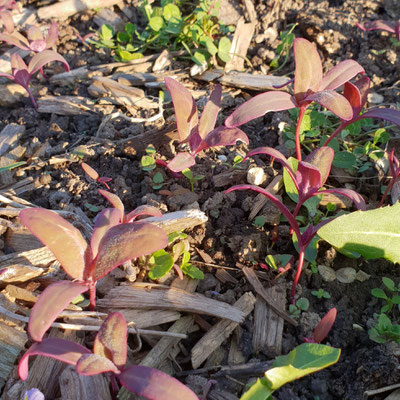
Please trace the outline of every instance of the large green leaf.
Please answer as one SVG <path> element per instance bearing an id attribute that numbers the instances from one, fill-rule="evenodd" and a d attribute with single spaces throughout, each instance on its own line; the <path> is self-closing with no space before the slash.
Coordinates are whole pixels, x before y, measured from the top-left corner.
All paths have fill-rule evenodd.
<path id="1" fill-rule="evenodd" d="M 357 211 L 337 218 L 324 226 L 318 231 L 318 235 L 323 239 L 342 252 L 355 252 L 360 254 L 367 259 L 384 258 L 395 263 L 400 263 L 400 203 L 394 205 L 367 211 Z"/>

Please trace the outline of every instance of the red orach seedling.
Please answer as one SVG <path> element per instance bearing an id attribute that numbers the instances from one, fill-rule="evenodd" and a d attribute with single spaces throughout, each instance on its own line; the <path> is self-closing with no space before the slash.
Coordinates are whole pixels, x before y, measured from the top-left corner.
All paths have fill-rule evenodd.
<path id="1" fill-rule="evenodd" d="M 107 373 L 110 377 L 114 397 L 118 391 L 118 382 L 132 392 L 152 400 L 172 399 L 177 400 L 198 400 L 197 396 L 188 388 L 176 379 L 165 373 L 153 368 L 135 365 L 131 366 L 126 366 L 127 356 L 127 326 L 126 321 L 122 314 L 116 312 L 109 315 L 102 324 L 94 340 L 93 352 L 81 345 L 64 339 L 54 338 L 46 338 L 39 342 L 33 344 L 22 357 L 19 363 L 18 372 L 21 379 L 26 381 L 29 370 L 29 357 L 39 355 L 52 358 L 74 366 L 79 374 L 89 376 Z"/>
<path id="2" fill-rule="evenodd" d="M 392 149 L 392 150 L 389 154 L 389 164 L 391 173 L 391 177 L 388 185 L 387 186 L 385 191 L 380 202 L 379 207 L 381 207 L 384 203 L 388 194 L 392 191 L 396 183 L 396 186 L 400 180 L 400 163 L 398 159 L 394 154 L 394 149 Z"/>
<path id="3" fill-rule="evenodd" d="M 364 200 L 359 194 L 352 190 L 348 189 L 322 189 L 329 175 L 334 155 L 334 150 L 329 147 L 324 146 L 315 150 L 303 161 L 299 161 L 296 174 L 288 161 L 279 151 L 269 147 L 263 147 L 252 150 L 246 156 L 244 160 L 258 154 L 266 154 L 282 164 L 293 181 L 298 193 L 299 200 L 293 213 L 275 196 L 266 190 L 257 186 L 251 185 L 237 185 L 226 190 L 226 193 L 236 190 L 245 190 L 250 189 L 263 194 L 277 207 L 287 219 L 298 240 L 299 254 L 298 264 L 296 274 L 293 282 L 291 294 L 291 301 L 293 302 L 297 284 L 299 280 L 304 262 L 306 248 L 317 233 L 318 229 L 333 219 L 327 219 L 319 223 L 315 226 L 311 224 L 302 234 L 296 217 L 302 205 L 311 197 L 325 193 L 334 193 L 343 195 L 351 199 L 358 209 L 365 210 L 365 204 Z"/>
<path id="4" fill-rule="evenodd" d="M 355 60 L 346 60 L 341 62 L 323 76 L 321 60 L 315 45 L 303 38 L 296 38 L 293 45 L 295 62 L 294 87 L 294 95 L 280 91 L 271 91 L 256 96 L 244 103 L 231 114 L 225 121 L 226 126 L 232 128 L 239 126 L 249 121 L 262 116 L 267 112 L 287 110 L 298 107 L 300 111 L 295 132 L 296 154 L 298 161 L 302 159 L 300 144 L 300 131 L 303 118 L 307 109 L 312 102 L 316 102 L 331 111 L 343 120 L 351 120 L 353 113 L 350 103 L 343 95 L 333 91 L 360 73 L 365 73 L 364 69 Z"/>
<path id="5" fill-rule="evenodd" d="M 29 208 L 20 212 L 20 218 L 23 224 L 45 245 L 49 248 L 60 263 L 67 275 L 71 277 L 73 281 L 63 280 L 50 285 L 43 291 L 31 311 L 28 327 L 28 332 L 33 341 L 41 341 L 43 335 L 64 308 L 78 295 L 89 290 L 91 308 L 95 308 L 96 282 L 117 267 L 129 260 L 149 254 L 168 246 L 168 236 L 162 229 L 149 223 L 139 222 L 121 223 L 121 214 L 119 209 L 106 209 L 99 213 L 96 219 L 90 244 L 87 243 L 78 229 L 53 211 L 37 208 Z"/>
<path id="6" fill-rule="evenodd" d="M 304 341 L 310 343 L 321 343 L 326 338 L 330 331 L 336 319 L 337 313 L 337 309 L 332 307 L 328 312 L 321 320 L 314 329 L 312 338 L 304 338 Z"/>
<path id="7" fill-rule="evenodd" d="M 222 90 L 219 84 L 214 88 L 199 120 L 196 103 L 189 90 L 175 80 L 167 77 L 165 81 L 167 88 L 171 95 L 174 107 L 179 138 L 179 142 L 189 142 L 190 152 L 180 152 L 166 165 L 172 172 L 179 172 L 196 164 L 195 157 L 199 152 L 208 148 L 235 145 L 237 141 L 242 141 L 247 144 L 250 144 L 247 135 L 237 127 L 231 128 L 224 126 L 215 127 L 220 106 Z"/>
<path id="8" fill-rule="evenodd" d="M 364 31 L 383 30 L 395 34 L 398 41 L 400 42 L 400 19 L 396 21 L 394 21 L 376 20 L 362 23 L 356 23 L 357 27 L 358 27 Z"/>
<path id="9" fill-rule="evenodd" d="M 12 74 L 9 74 L 0 72 L 0 75 L 9 79 L 22 86 L 27 92 L 35 108 L 37 108 L 37 104 L 29 88 L 30 80 L 35 73 L 43 68 L 43 66 L 51 62 L 56 61 L 63 63 L 65 70 L 69 72 L 69 66 L 66 60 L 59 54 L 51 50 L 46 50 L 34 55 L 27 66 L 21 57 L 17 54 L 13 54 L 11 58 L 11 62 Z"/>
<path id="10" fill-rule="evenodd" d="M 16 2 L 16 0 L 0 0 L 0 21 L 4 26 L 7 32 L 12 33 L 14 30 L 14 23 L 12 15 L 10 11 L 10 10 L 17 9 L 18 11 L 18 6 Z"/>
<path id="11" fill-rule="evenodd" d="M 81 166 L 85 173 L 91 178 L 99 183 L 103 184 L 109 191 L 110 189 L 110 188 L 107 183 L 111 181 L 113 179 L 109 177 L 100 177 L 97 171 L 86 163 L 82 162 Z"/>
<path id="12" fill-rule="evenodd" d="M 349 120 L 343 120 L 342 118 L 339 127 L 330 136 L 324 144 L 326 147 L 330 142 L 330 141 L 340 133 L 344 129 L 348 126 L 361 119 L 370 118 L 386 120 L 399 126 L 400 126 L 400 111 L 398 110 L 386 108 L 373 108 L 360 115 L 360 113 L 367 102 L 367 97 L 370 87 L 370 79 L 367 77 L 363 77 L 354 83 L 349 82 L 345 82 L 343 96 L 350 102 L 352 109 L 352 118 Z"/>

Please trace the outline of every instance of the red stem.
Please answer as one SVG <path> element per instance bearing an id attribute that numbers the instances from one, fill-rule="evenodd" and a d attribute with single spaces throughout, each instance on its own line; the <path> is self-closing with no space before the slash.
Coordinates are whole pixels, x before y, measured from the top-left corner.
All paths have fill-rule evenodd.
<path id="1" fill-rule="evenodd" d="M 96 306 L 96 284 L 95 282 L 91 282 L 90 281 L 89 286 L 90 305 L 90 307 L 89 307 L 91 311 L 94 311 Z"/>
<path id="2" fill-rule="evenodd" d="M 324 144 L 324 146 L 328 146 L 328 145 L 333 139 L 334 138 L 348 125 L 347 123 L 341 120 L 339 127 L 331 134 Z"/>
<path id="3" fill-rule="evenodd" d="M 294 297 L 296 292 L 296 288 L 301 274 L 304 262 L 305 256 L 305 250 L 302 245 L 300 241 L 301 241 L 301 238 L 298 238 L 299 254 L 298 264 L 295 277 L 292 285 L 291 294 L 291 304 L 294 304 Z"/>
<path id="4" fill-rule="evenodd" d="M 30 98 L 32 102 L 35 109 L 37 110 L 38 108 L 38 106 L 35 99 L 34 98 L 30 90 L 26 88 L 26 92 L 27 91 Z"/>
<path id="5" fill-rule="evenodd" d="M 300 137 L 300 130 L 302 121 L 308 106 L 300 106 L 299 113 L 299 115 L 296 127 L 295 136 L 296 154 L 298 161 L 302 160 L 301 152 Z"/>
<path id="6" fill-rule="evenodd" d="M 390 181 L 386 188 L 386 189 L 382 197 L 378 207 L 382 207 L 385 201 L 388 194 L 395 182 L 396 178 L 393 176 Z"/>

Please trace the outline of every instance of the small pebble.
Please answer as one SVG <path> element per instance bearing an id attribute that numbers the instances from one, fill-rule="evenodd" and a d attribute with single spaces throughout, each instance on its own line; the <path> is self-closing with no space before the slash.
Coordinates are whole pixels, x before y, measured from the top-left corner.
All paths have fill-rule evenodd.
<path id="1" fill-rule="evenodd" d="M 253 167 L 248 170 L 247 175 L 247 182 L 250 184 L 257 185 L 257 186 L 262 184 L 266 181 L 267 177 L 267 176 L 264 171 L 263 168 L 257 167 Z"/>
<path id="2" fill-rule="evenodd" d="M 367 99 L 368 97 L 368 102 L 374 104 L 379 104 L 383 102 L 384 101 L 384 97 L 378 93 L 372 92 L 368 94 Z"/>
<path id="3" fill-rule="evenodd" d="M 344 267 L 346 268 L 342 268 L 337 271 L 336 272 L 336 278 L 339 282 L 344 283 L 351 283 L 355 281 L 357 273 L 355 269 L 350 267 Z"/>
<path id="4" fill-rule="evenodd" d="M 358 270 L 356 276 L 356 280 L 361 281 L 359 282 L 363 282 L 369 279 L 371 275 L 368 274 L 361 270 Z"/>
<path id="5" fill-rule="evenodd" d="M 330 282 L 335 280 L 336 278 L 336 273 L 334 269 L 330 267 L 323 265 L 318 265 L 318 269 L 319 273 L 324 281 L 326 282 Z"/>
<path id="6" fill-rule="evenodd" d="M 218 155 L 217 159 L 218 158 L 221 162 L 227 162 L 227 157 L 224 155 Z"/>

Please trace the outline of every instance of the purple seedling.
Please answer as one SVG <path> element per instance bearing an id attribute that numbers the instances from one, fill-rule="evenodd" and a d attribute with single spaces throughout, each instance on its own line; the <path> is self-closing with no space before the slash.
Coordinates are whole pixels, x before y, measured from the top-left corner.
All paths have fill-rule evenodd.
<path id="1" fill-rule="evenodd" d="M 302 234 L 296 217 L 301 207 L 309 198 L 325 193 L 334 193 L 343 195 L 351 199 L 358 209 L 365 210 L 365 204 L 364 200 L 359 194 L 352 190 L 348 189 L 322 189 L 329 175 L 334 156 L 334 150 L 329 147 L 324 146 L 315 150 L 303 161 L 299 161 L 298 165 L 297 172 L 294 171 L 286 158 L 278 151 L 272 148 L 266 147 L 257 148 L 249 152 L 245 157 L 244 161 L 248 158 L 258 154 L 266 154 L 282 164 L 293 181 L 298 193 L 298 202 L 293 213 L 275 196 L 266 190 L 257 186 L 251 185 L 236 185 L 227 190 L 226 194 L 236 190 L 245 190 L 249 189 L 263 194 L 277 207 L 287 219 L 291 228 L 298 240 L 299 256 L 296 274 L 293 282 L 291 294 L 291 300 L 293 303 L 297 284 L 301 274 L 304 262 L 305 255 L 305 251 L 307 247 L 320 228 L 333 219 L 327 219 L 319 223 L 315 226 L 311 224 Z"/>
<path id="2" fill-rule="evenodd" d="M 80 294 L 89 290 L 91 310 L 95 308 L 96 296 L 96 283 L 115 268 L 132 259 L 150 254 L 168 245 L 168 236 L 162 229 L 149 223 L 139 222 L 121 223 L 121 214 L 119 209 L 104 209 L 96 218 L 93 232 L 89 245 L 79 230 L 55 212 L 39 208 L 29 208 L 20 212 L 20 219 L 30 232 L 46 245 L 60 263 L 65 272 L 73 281 L 64 280 L 51 284 L 41 294 L 31 311 L 28 327 L 28 332 L 33 341 L 41 341 L 43 335 L 64 308 L 75 298 Z"/>
<path id="3" fill-rule="evenodd" d="M 358 27 L 364 31 L 382 30 L 385 31 L 395 34 L 398 41 L 400 42 L 400 19 L 396 21 L 389 21 L 379 20 L 361 23 L 356 23 L 357 27 Z"/>
<path id="4" fill-rule="evenodd" d="M 97 171 L 93 168 L 87 164 L 83 162 L 81 165 L 82 168 L 87 175 L 92 179 L 103 185 L 109 190 L 110 190 L 110 186 L 109 188 L 108 183 L 109 182 L 113 179 L 109 177 L 100 177 Z"/>
<path id="5" fill-rule="evenodd" d="M 321 60 L 315 45 L 305 39 L 296 38 L 293 45 L 295 62 L 294 87 L 293 86 L 294 95 L 280 91 L 271 91 L 256 96 L 244 103 L 227 118 L 225 122 L 226 127 L 234 128 L 261 116 L 270 111 L 279 111 L 299 108 L 299 115 L 295 132 L 296 154 L 298 161 L 302 159 L 300 144 L 300 133 L 302 120 L 308 107 L 312 102 L 316 102 L 329 110 L 343 120 L 350 120 L 353 115 L 352 108 L 348 100 L 340 94 L 333 91 L 360 73 L 365 73 L 364 69 L 355 60 L 346 60 L 341 62 L 323 76 Z"/>
<path id="6" fill-rule="evenodd" d="M 16 0 L 0 0 L 0 20 L 8 33 L 12 33 L 14 30 L 14 23 L 12 15 L 10 11 L 10 10 L 17 9 L 18 11 L 18 6 L 16 2 Z"/>
<path id="7" fill-rule="evenodd" d="M 65 70 L 69 72 L 69 66 L 66 60 L 62 56 L 55 52 L 50 50 L 46 50 L 34 55 L 27 66 L 21 57 L 17 54 L 13 54 L 11 58 L 11 62 L 12 74 L 2 73 L 0 71 L 0 75 L 9 79 L 22 86 L 27 92 L 35 108 L 37 109 L 37 104 L 29 88 L 30 80 L 35 73 L 43 68 L 43 66 L 51 62 L 56 61 L 63 63 Z"/>
<path id="8" fill-rule="evenodd" d="M 337 309 L 332 307 L 328 312 L 321 320 L 315 328 L 313 332 L 313 336 L 310 338 L 304 338 L 304 341 L 308 343 L 320 343 L 326 338 L 330 331 L 336 319 L 337 313 Z"/>
<path id="9" fill-rule="evenodd" d="M 385 191 L 379 204 L 379 208 L 380 206 L 381 208 L 385 201 L 387 196 L 392 190 L 396 182 L 398 182 L 400 177 L 400 163 L 398 159 L 394 154 L 394 149 L 392 149 L 392 150 L 389 154 L 389 164 L 391 172 L 391 177 L 388 185 L 387 186 Z"/>
<path id="10" fill-rule="evenodd" d="M 74 366 L 79 374 L 86 376 L 91 376 L 106 373 L 110 376 L 112 390 L 114 398 L 118 391 L 118 382 L 132 392 L 151 400 L 173 399 L 178 400 L 198 400 L 197 396 L 188 388 L 176 379 L 165 373 L 153 368 L 137 365 L 130 366 L 126 365 L 127 359 L 127 323 L 122 314 L 115 312 L 108 316 L 102 324 L 94 340 L 93 352 L 80 344 L 63 339 L 55 338 L 46 338 L 39 342 L 33 344 L 22 357 L 18 366 L 18 372 L 20 379 L 24 381 L 28 378 L 29 368 L 29 357 L 38 355 L 52 358 Z"/>
<path id="11" fill-rule="evenodd" d="M 367 77 L 363 77 L 354 83 L 346 82 L 344 86 L 344 90 L 343 94 L 350 104 L 352 108 L 352 116 L 350 120 L 341 120 L 339 127 L 333 132 L 324 144 L 325 146 L 329 144 L 331 140 L 339 134 L 343 129 L 359 120 L 369 118 L 385 120 L 400 126 L 400 111 L 387 108 L 375 108 L 368 110 L 364 113 L 360 114 L 366 103 L 368 94 L 370 87 L 370 79 Z"/>
<path id="12" fill-rule="evenodd" d="M 166 166 L 173 172 L 179 172 L 196 164 L 195 157 L 199 152 L 208 148 L 235 145 L 238 140 L 249 145 L 249 140 L 245 133 L 237 128 L 230 128 L 223 126 L 215 127 L 221 103 L 222 88 L 218 84 L 213 90 L 200 118 L 199 118 L 196 103 L 189 90 L 175 80 L 167 77 L 165 83 L 173 101 L 179 138 L 180 143 L 189 142 L 190 152 L 179 152 Z"/>

